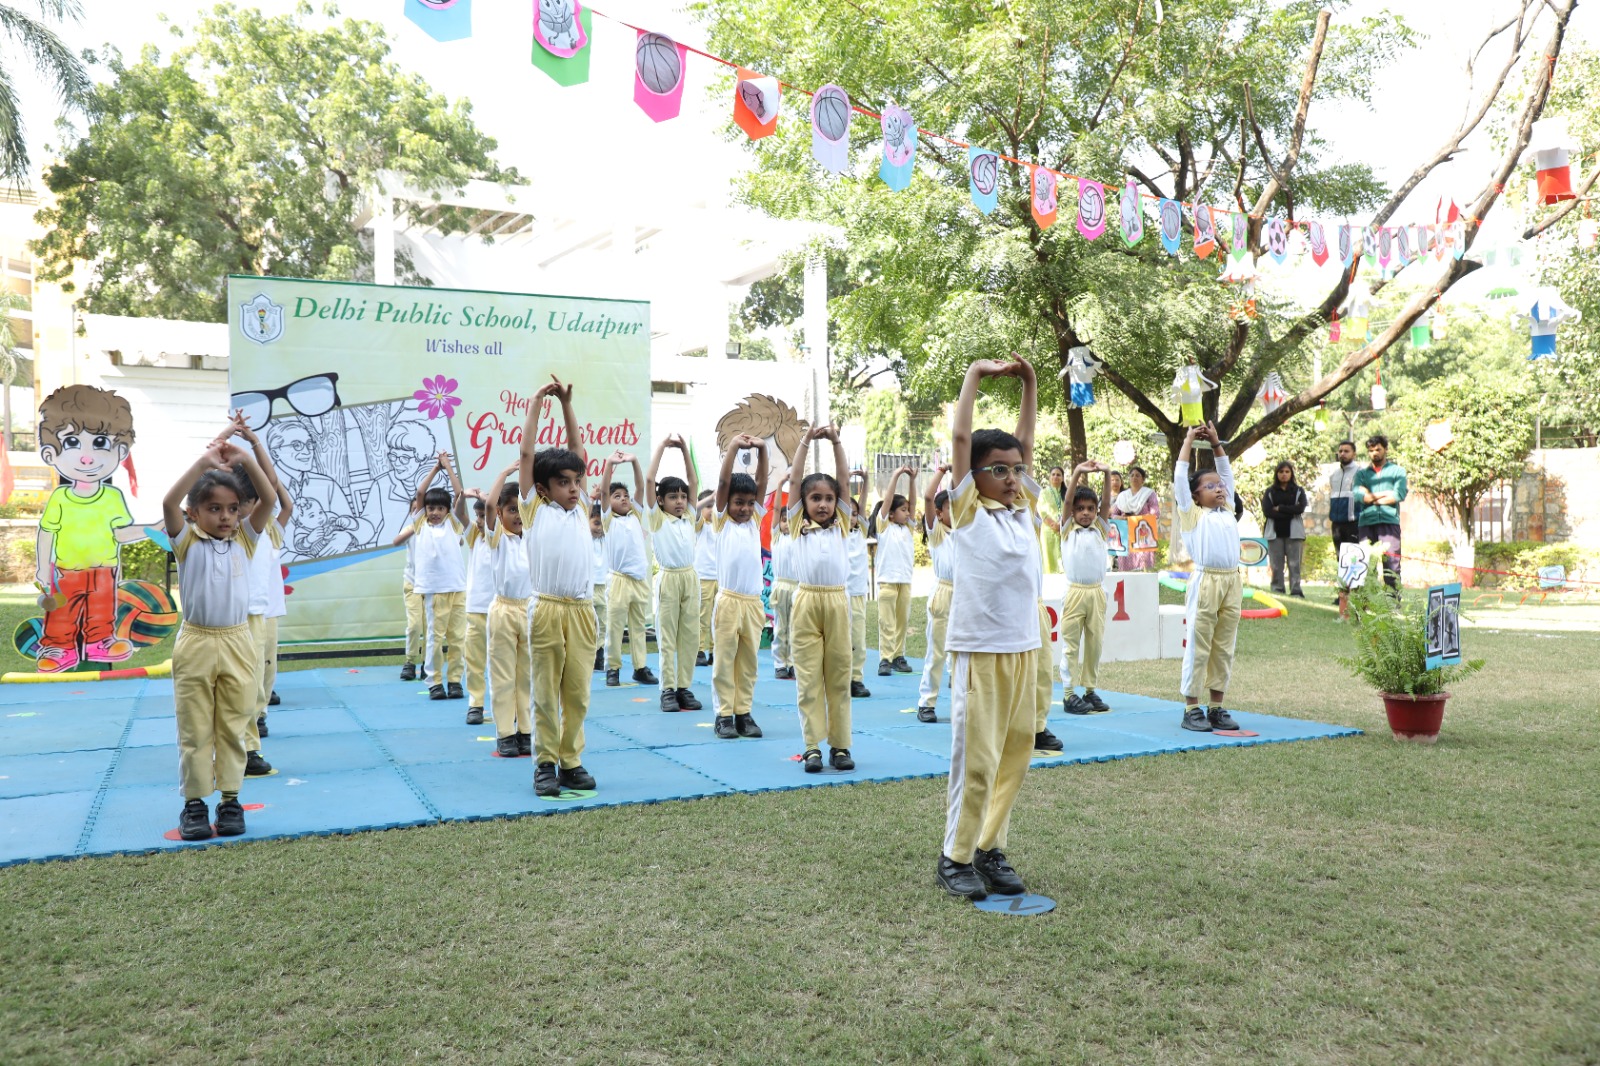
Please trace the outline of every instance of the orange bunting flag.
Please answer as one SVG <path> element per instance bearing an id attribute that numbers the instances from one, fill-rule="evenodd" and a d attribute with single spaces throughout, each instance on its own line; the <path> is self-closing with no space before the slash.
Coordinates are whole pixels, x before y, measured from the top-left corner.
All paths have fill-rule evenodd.
<path id="1" fill-rule="evenodd" d="M 734 121 L 752 141 L 763 138 L 775 132 L 781 97 L 781 91 L 778 80 L 774 77 L 761 75 L 745 68 L 737 68 L 737 81 L 734 99 Z"/>
<path id="2" fill-rule="evenodd" d="M 1033 218 L 1041 230 L 1047 230 L 1057 221 L 1058 211 L 1058 175 L 1053 171 L 1035 164 L 1031 169 L 1031 210 Z"/>

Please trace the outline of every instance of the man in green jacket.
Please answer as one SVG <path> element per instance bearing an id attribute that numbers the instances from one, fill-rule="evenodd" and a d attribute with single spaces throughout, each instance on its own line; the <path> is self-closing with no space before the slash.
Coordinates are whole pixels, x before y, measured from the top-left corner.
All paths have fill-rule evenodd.
<path id="1" fill-rule="evenodd" d="M 1387 460 L 1388 438 L 1377 433 L 1365 441 L 1371 465 L 1358 471 L 1354 477 L 1353 494 L 1363 505 L 1358 518 L 1358 530 L 1360 537 L 1370 544 L 1380 544 L 1384 555 L 1384 581 L 1391 590 L 1399 590 L 1401 564 L 1401 528 L 1399 522 L 1399 506 L 1408 494 L 1407 475 L 1403 467 Z"/>

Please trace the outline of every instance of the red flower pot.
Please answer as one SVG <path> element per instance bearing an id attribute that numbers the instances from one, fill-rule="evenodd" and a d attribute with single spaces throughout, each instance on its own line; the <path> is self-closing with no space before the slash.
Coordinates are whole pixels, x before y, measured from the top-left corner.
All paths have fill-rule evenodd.
<path id="1" fill-rule="evenodd" d="M 1390 726 L 1396 739 L 1428 744 L 1436 742 L 1443 719 L 1446 701 L 1451 697 L 1449 692 L 1428 695 L 1381 694 Z"/>

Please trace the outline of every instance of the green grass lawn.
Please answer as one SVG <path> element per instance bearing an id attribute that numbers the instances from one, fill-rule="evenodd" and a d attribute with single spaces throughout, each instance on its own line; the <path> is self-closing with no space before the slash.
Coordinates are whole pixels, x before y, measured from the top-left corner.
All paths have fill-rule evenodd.
<path id="1" fill-rule="evenodd" d="M 1360 726 L 1366 737 L 1143 758 L 1030 772 L 1013 820 L 1010 854 L 1033 888 L 1059 900 L 1054 915 L 1027 919 L 985 915 L 934 890 L 932 872 L 943 826 L 943 780 L 827 788 L 132 857 L 92 859 L 0 869 L 0 1059 L 7 1063 L 569 1061 L 579 1063 L 945 1062 L 950 1063 L 1593 1063 L 1600 1059 L 1600 752 L 1595 738 L 1600 638 L 1594 629 L 1519 630 L 1485 617 L 1463 637 L 1490 667 L 1457 687 L 1437 747 L 1404 746 L 1390 739 L 1378 701 L 1331 662 L 1348 641 L 1321 589 L 1285 619 L 1243 622 L 1231 705 Z M 1172 696 L 1176 662 L 1108 665 L 1105 688 Z"/>

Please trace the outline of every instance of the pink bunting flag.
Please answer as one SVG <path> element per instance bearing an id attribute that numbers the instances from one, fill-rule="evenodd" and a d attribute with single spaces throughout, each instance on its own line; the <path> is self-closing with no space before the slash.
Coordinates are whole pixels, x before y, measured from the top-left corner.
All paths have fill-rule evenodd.
<path id="1" fill-rule="evenodd" d="M 1316 265 L 1321 266 L 1326 263 L 1329 257 L 1329 249 L 1324 230 L 1320 222 L 1312 221 L 1307 226 L 1307 237 L 1313 261 Z"/>
<path id="2" fill-rule="evenodd" d="M 640 30 L 636 43 L 634 97 L 636 103 L 655 123 L 677 118 L 681 109 L 687 53 L 686 47 L 661 34 Z"/>
<path id="3" fill-rule="evenodd" d="M 1104 233 L 1107 222 L 1104 187 L 1101 183 L 1079 177 L 1078 208 L 1076 226 L 1080 234 L 1087 240 L 1094 240 Z"/>

